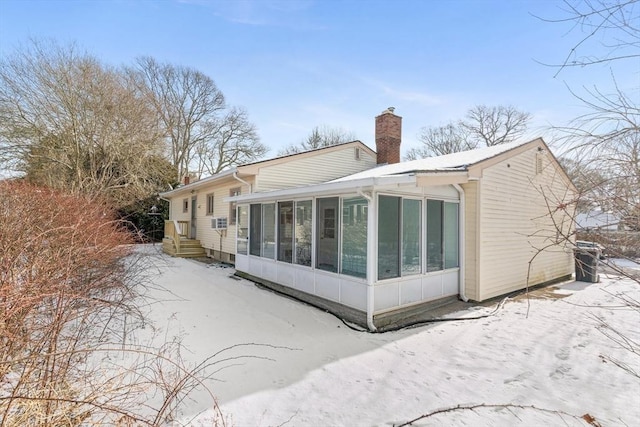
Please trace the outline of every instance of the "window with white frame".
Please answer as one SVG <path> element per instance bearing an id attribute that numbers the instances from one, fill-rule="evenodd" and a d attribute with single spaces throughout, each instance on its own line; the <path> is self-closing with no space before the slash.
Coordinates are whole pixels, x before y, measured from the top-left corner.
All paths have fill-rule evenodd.
<path id="1" fill-rule="evenodd" d="M 312 232 L 312 200 L 305 200 L 295 202 L 295 227 L 294 232 L 295 258 L 294 262 L 299 265 L 311 266 Z"/>
<path id="2" fill-rule="evenodd" d="M 215 194 L 211 193 L 206 195 L 206 215 L 211 216 L 213 215 L 214 211 L 214 195 Z"/>
<path id="3" fill-rule="evenodd" d="M 344 198 L 342 201 L 342 233 L 341 262 L 340 273 L 358 277 L 366 278 L 367 256 L 367 217 L 358 214 L 368 203 L 366 199 L 359 197 L 353 198 Z"/>
<path id="4" fill-rule="evenodd" d="M 294 205 L 292 201 L 278 202 L 278 261 L 293 263 L 293 250 L 294 220 Z"/>
<path id="5" fill-rule="evenodd" d="M 321 198 L 317 199 L 316 254 L 316 267 L 319 269 L 338 273 L 338 264 L 339 258 L 338 247 L 339 214 L 338 216 L 339 201 L 339 197 L 330 197 L 328 198 Z"/>
<path id="6" fill-rule="evenodd" d="M 276 228 L 276 220 L 275 203 L 262 204 L 262 241 L 261 256 L 266 258 L 275 259 L 276 240 L 276 236 L 275 232 Z"/>
<path id="7" fill-rule="evenodd" d="M 426 250 L 427 272 L 438 271 L 445 269 L 459 267 L 459 207 L 458 203 L 447 202 L 439 200 L 427 200 L 426 219 L 426 238 L 427 246 Z"/>
<path id="8" fill-rule="evenodd" d="M 237 211 L 238 224 L 237 229 L 237 245 L 236 249 L 237 253 L 243 255 L 247 255 L 248 251 L 249 222 L 248 213 L 248 206 L 244 205 L 242 206 L 238 206 Z"/>
<path id="9" fill-rule="evenodd" d="M 423 273 L 423 258 L 428 272 L 438 271 L 459 266 L 458 243 L 459 239 L 458 222 L 458 204 L 430 199 L 426 200 L 426 213 L 423 220 L 423 200 L 394 196 L 380 195 L 378 199 L 378 280 Z"/>
<path id="10" fill-rule="evenodd" d="M 183 213 L 187 213 L 188 211 L 189 204 L 189 200 L 188 198 L 184 198 L 182 203 L 183 209 Z"/>
<path id="11" fill-rule="evenodd" d="M 228 224 L 231 225 L 235 225 L 236 223 L 236 208 L 237 204 L 235 201 L 231 202 L 230 201 L 229 215 L 229 219 Z M 229 193 L 230 197 L 234 197 L 239 195 L 241 194 L 241 190 L 240 186 L 235 188 L 231 188 Z"/>

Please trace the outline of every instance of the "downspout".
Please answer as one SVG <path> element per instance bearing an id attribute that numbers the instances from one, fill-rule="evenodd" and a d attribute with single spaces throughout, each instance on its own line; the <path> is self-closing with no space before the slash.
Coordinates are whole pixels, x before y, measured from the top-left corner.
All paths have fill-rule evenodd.
<path id="1" fill-rule="evenodd" d="M 465 192 L 459 184 L 453 184 L 454 188 L 458 191 L 460 197 L 459 210 L 459 258 L 460 262 L 459 279 L 459 296 L 462 301 L 468 302 L 468 299 L 465 294 L 465 270 L 466 266 L 465 261 L 465 250 L 466 246 L 465 243 L 466 239 L 465 230 Z"/>
<path id="2" fill-rule="evenodd" d="M 233 178 L 249 187 L 249 194 L 253 193 L 252 192 L 252 185 L 246 181 L 237 176 L 237 172 L 233 172 Z"/>
<path id="3" fill-rule="evenodd" d="M 363 192 L 361 188 L 357 188 L 357 194 L 367 200 L 369 205 L 368 209 L 367 228 L 367 258 L 373 261 L 375 250 L 375 208 L 373 205 L 373 197 Z M 376 332 L 377 329 L 373 321 L 374 303 L 374 283 L 375 271 L 374 267 L 376 263 L 372 261 L 367 263 L 367 305 L 366 316 L 367 326 L 370 332 Z"/>

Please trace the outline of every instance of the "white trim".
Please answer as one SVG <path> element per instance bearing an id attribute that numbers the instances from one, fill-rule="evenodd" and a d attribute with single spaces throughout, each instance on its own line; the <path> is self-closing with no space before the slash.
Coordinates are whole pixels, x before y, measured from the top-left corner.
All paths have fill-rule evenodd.
<path id="1" fill-rule="evenodd" d="M 302 187 L 298 187 L 259 193 L 255 193 L 233 197 L 224 198 L 225 203 L 235 201 L 240 203 L 249 202 L 256 202 L 280 199 L 286 197 L 301 197 L 306 196 L 315 197 L 319 197 L 327 195 L 340 195 L 346 193 L 352 193 L 359 188 L 394 185 L 416 185 L 416 176 L 412 174 L 410 175 L 403 175 L 368 178 L 350 181 L 334 181 Z"/>

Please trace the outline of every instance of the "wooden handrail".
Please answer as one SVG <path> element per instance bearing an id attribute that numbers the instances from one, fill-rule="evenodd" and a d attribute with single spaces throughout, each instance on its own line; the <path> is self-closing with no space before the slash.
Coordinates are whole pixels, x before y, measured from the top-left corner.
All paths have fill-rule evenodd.
<path id="1" fill-rule="evenodd" d="M 164 234 L 166 238 L 171 238 L 173 241 L 176 249 L 176 253 L 180 253 L 181 238 L 187 238 L 187 231 L 189 228 L 189 221 L 169 220 L 165 220 Z"/>

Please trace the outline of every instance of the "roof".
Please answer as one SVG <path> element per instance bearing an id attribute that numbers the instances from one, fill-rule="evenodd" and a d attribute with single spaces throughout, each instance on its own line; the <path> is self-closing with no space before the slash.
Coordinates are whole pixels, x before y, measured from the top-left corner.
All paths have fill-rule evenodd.
<path id="1" fill-rule="evenodd" d="M 532 141 L 508 143 L 494 146 L 470 150 L 439 156 L 392 164 L 381 166 L 358 173 L 334 180 L 341 181 L 353 180 L 372 177 L 377 177 L 422 172 L 441 172 L 460 171 L 467 170 L 469 166 L 474 165 L 497 156 L 501 154 L 519 147 L 541 140 L 537 139 Z"/>
<path id="2" fill-rule="evenodd" d="M 231 177 L 235 174 L 243 175 L 243 172 L 246 172 L 245 176 L 257 174 L 256 166 L 263 166 L 272 163 L 278 163 L 294 157 L 307 157 L 321 151 L 335 150 L 348 145 L 358 145 L 374 154 L 376 153 L 362 142 L 358 140 L 327 146 L 314 149 L 286 155 L 280 156 L 232 167 L 219 173 L 191 183 L 186 185 L 182 185 L 172 190 L 165 192 L 159 194 L 163 197 L 170 197 L 187 190 L 196 189 L 214 182 L 220 180 Z"/>
<path id="3" fill-rule="evenodd" d="M 526 149 L 536 145 L 544 144 L 543 140 L 539 138 L 531 141 L 511 143 L 423 159 L 380 166 L 328 182 L 293 188 L 248 194 L 224 199 L 228 201 L 259 201 L 282 197 L 287 197 L 314 194 L 328 194 L 332 192 L 351 191 L 375 186 L 390 185 L 415 185 L 419 177 L 449 176 L 454 181 L 460 175 L 467 175 L 468 168 L 520 148 Z"/>

